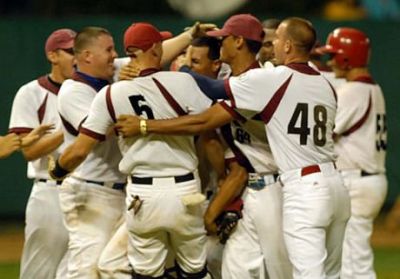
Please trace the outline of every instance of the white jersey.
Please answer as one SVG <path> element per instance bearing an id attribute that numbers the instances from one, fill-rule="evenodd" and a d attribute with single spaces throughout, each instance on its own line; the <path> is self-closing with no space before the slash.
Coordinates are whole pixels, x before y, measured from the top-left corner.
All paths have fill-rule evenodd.
<path id="1" fill-rule="evenodd" d="M 9 132 L 13 132 L 19 134 L 24 133 L 28 133 L 41 124 L 55 124 L 55 130 L 61 129 L 61 121 L 57 109 L 57 96 L 60 85 L 53 82 L 46 76 L 43 76 L 38 79 L 30 82 L 21 87 L 17 93 L 13 102 L 9 126 Z M 47 171 L 48 161 L 47 156 L 28 162 L 28 178 L 49 179 L 48 170 Z M 60 147 L 51 154 L 52 156 L 59 157 Z"/>
<path id="2" fill-rule="evenodd" d="M 225 159 L 229 161 L 235 160 L 250 173 L 269 174 L 278 172 L 278 168 L 272 155 L 268 142 L 265 130 L 265 126 L 261 119 L 257 115 L 243 123 L 235 120 L 230 123 L 225 125 L 220 128 L 221 134 L 228 147 L 225 153 Z M 260 68 L 259 62 L 253 64 L 245 71 Z M 224 103 L 230 104 L 229 100 Z"/>
<path id="3" fill-rule="evenodd" d="M 370 78 L 362 78 L 358 80 L 348 82 L 337 89 L 338 101 L 338 107 L 334 132 L 339 135 L 337 143 L 335 145 L 335 150 L 339 155 L 337 163 L 339 169 L 360 169 L 370 173 L 385 173 L 385 162 L 387 137 L 386 118 L 385 103 L 382 91 L 379 85 L 375 84 Z"/>
<path id="4" fill-rule="evenodd" d="M 83 125 L 88 134 L 99 139 L 104 136 L 108 129 L 121 114 L 134 114 L 149 119 L 167 119 L 186 114 L 195 114 L 203 111 L 211 105 L 212 101 L 203 94 L 192 77 L 186 73 L 172 72 L 156 72 L 156 70 L 148 70 L 141 73 L 148 74 L 130 81 L 120 81 L 107 88 L 103 89 L 96 97 L 87 120 Z M 175 176 L 193 172 L 197 167 L 197 157 L 195 151 L 193 136 L 176 136 L 151 134 L 144 137 L 140 136 L 130 139 L 121 139 L 120 145 L 123 156 L 119 169 L 124 173 L 147 177 Z"/>
<path id="5" fill-rule="evenodd" d="M 97 93 L 96 89 L 93 87 L 82 78 L 77 77 L 77 72 L 74 76 L 76 80 L 70 79 L 66 80 L 61 87 L 58 100 L 58 108 L 63 124 L 64 136 L 64 140 L 67 145 L 72 144 L 79 132 L 81 125 L 85 120 L 89 112 L 91 104 Z M 84 180 L 103 182 L 125 182 L 125 176 L 118 171 L 118 164 L 122 158 L 118 146 L 117 136 L 111 132 L 107 140 L 97 145 L 87 157 L 73 172 L 71 176 Z"/>
<path id="6" fill-rule="evenodd" d="M 251 70 L 240 76 L 230 78 L 227 82 L 231 106 L 226 105 L 225 108 L 232 113 L 237 120 L 243 122 L 258 116 L 265 123 L 268 140 L 277 165 L 281 171 L 286 171 L 320 163 L 334 161 L 335 159 L 332 135 L 337 104 L 333 88 L 322 75 L 306 64 L 292 64 L 268 69 L 259 69 Z"/>

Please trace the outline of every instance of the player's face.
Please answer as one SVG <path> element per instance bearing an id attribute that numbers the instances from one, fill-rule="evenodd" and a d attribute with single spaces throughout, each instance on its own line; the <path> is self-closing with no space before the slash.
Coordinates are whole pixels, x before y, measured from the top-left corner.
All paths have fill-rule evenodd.
<path id="1" fill-rule="evenodd" d="M 92 45 L 88 48 L 91 54 L 89 60 L 90 58 L 90 63 L 96 78 L 100 78 L 104 79 L 109 80 L 113 77 L 115 68 L 114 67 L 114 60 L 117 56 L 115 49 L 113 38 L 110 36 L 105 34 L 100 36 L 94 40 Z"/>
<path id="2" fill-rule="evenodd" d="M 229 64 L 235 56 L 236 54 L 236 50 L 235 37 L 231 35 L 224 38 L 223 38 L 220 50 L 220 58 L 221 62 L 223 62 Z"/>
<path id="3" fill-rule="evenodd" d="M 286 34 L 285 29 L 286 28 L 284 24 L 280 24 L 275 33 L 277 35 L 276 36 L 273 42 L 273 46 L 275 59 L 277 65 L 281 65 L 284 64 L 286 58 L 285 45 L 287 42 Z"/>
<path id="4" fill-rule="evenodd" d="M 264 63 L 267 61 L 271 61 L 274 57 L 274 55 L 273 42 L 276 36 L 275 31 L 275 29 L 264 29 L 265 35 L 264 37 L 262 46 L 259 52 L 259 58 L 260 62 Z"/>
<path id="5" fill-rule="evenodd" d="M 63 79 L 67 79 L 71 78 L 74 71 L 75 58 L 74 57 L 73 50 L 72 48 L 70 49 L 61 49 L 57 50 L 57 58 L 60 71 L 61 75 L 62 75 Z"/>
<path id="6" fill-rule="evenodd" d="M 215 69 L 214 65 L 214 61 L 209 58 L 208 56 L 209 48 L 206 46 L 192 46 L 190 52 L 191 50 L 191 69 L 195 72 L 212 78 L 216 78 L 217 74 L 217 72 L 213 69 Z"/>

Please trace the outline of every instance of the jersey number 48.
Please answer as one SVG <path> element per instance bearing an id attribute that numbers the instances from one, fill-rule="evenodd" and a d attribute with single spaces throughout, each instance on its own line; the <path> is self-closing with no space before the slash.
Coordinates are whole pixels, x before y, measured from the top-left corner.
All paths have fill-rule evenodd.
<path id="1" fill-rule="evenodd" d="M 306 103 L 298 103 L 292 116 L 289 122 L 287 132 L 289 134 L 298 134 L 300 137 L 300 145 L 307 145 L 307 139 L 310 134 L 310 129 L 308 125 L 308 119 L 309 105 Z M 313 110 L 314 119 L 313 134 L 313 140 L 316 146 L 324 146 L 326 143 L 326 135 L 327 129 L 326 125 L 327 121 L 327 111 L 325 107 L 321 105 L 316 105 Z M 296 125 L 300 117 L 300 125 L 296 127 Z"/>

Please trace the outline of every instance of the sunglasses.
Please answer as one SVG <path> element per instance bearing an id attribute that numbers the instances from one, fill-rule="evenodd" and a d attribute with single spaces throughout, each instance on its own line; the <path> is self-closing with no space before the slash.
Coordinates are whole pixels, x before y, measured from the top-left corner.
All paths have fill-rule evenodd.
<path id="1" fill-rule="evenodd" d="M 68 53 L 69 54 L 74 55 L 74 51 L 73 48 L 70 48 L 66 49 L 60 49 L 63 51 Z"/>

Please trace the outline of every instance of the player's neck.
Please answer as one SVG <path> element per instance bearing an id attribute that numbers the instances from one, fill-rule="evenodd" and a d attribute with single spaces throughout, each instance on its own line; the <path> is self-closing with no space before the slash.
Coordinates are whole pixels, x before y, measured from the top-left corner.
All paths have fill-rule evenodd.
<path id="1" fill-rule="evenodd" d="M 61 84 L 69 77 L 64 77 L 59 68 L 53 66 L 51 71 L 49 75 L 50 79 L 55 82 Z"/>
<path id="2" fill-rule="evenodd" d="M 367 68 L 354 68 L 350 70 L 346 73 L 346 80 L 350 81 L 355 80 L 360 77 L 370 76 L 370 74 Z"/>
<path id="3" fill-rule="evenodd" d="M 242 54 L 236 56 L 235 59 L 234 58 L 230 64 L 229 62 L 232 72 L 232 76 L 237 76 L 245 72 L 256 62 L 255 55 L 254 55 L 250 53 L 240 53 Z"/>

